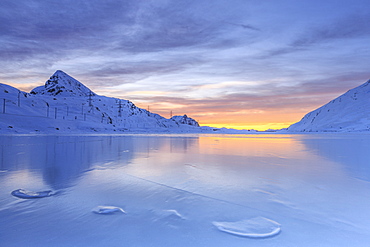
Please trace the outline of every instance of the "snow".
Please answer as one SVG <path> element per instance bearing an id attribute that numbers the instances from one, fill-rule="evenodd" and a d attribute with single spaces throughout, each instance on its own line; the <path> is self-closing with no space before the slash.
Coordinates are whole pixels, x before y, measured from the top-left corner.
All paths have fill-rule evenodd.
<path id="1" fill-rule="evenodd" d="M 329 134 L 266 134 L 250 135 L 169 134 L 73 135 L 0 135 L 0 241 L 2 246 L 193 246 L 359 246 L 368 246 L 370 239 L 370 196 L 370 158 L 367 151 L 370 145 L 370 133 L 349 133 Z M 54 191 L 54 195 L 43 198 L 23 199 L 14 196 L 10 193 L 21 188 L 30 192 Z M 109 214 L 96 214 L 93 210 L 101 210 Z"/>
<path id="2" fill-rule="evenodd" d="M 35 192 L 31 191 L 29 191 L 22 189 L 13 190 L 11 194 L 16 197 L 24 199 L 32 199 L 39 198 L 48 197 L 54 194 L 53 193 L 51 190 Z"/>
<path id="3" fill-rule="evenodd" d="M 184 124 L 194 126 L 199 127 L 199 125 L 197 121 L 193 119 L 188 117 L 187 115 L 182 115 L 184 116 L 175 116 L 171 117 L 171 121 L 172 120 L 180 124 Z"/>
<path id="4" fill-rule="evenodd" d="M 120 213 L 126 213 L 122 208 L 113 206 L 98 206 L 94 208 L 93 207 L 92 212 L 99 214 L 111 214 L 119 212 Z"/>
<path id="5" fill-rule="evenodd" d="M 239 236 L 243 237 L 256 238 L 263 238 L 272 237 L 280 233 L 281 229 L 280 224 L 276 222 L 266 218 L 262 217 L 256 217 L 254 218 L 240 221 L 236 222 L 213 222 L 214 225 L 221 231 Z"/>
<path id="6" fill-rule="evenodd" d="M 292 125 L 288 129 L 288 131 L 293 132 L 339 132 L 362 131 L 370 131 L 370 116 L 369 118 L 370 110 L 370 80 L 365 83 L 349 91 L 319 108 L 309 113 L 302 118 L 302 120 Z"/>
<path id="7" fill-rule="evenodd" d="M 185 133 L 199 133 L 203 132 L 210 133 L 215 131 L 224 132 L 235 132 L 242 133 L 248 131 L 242 131 L 221 129 L 204 126 L 200 127 L 198 123 L 192 118 L 186 115 L 180 116 L 173 116 L 170 120 L 159 115 L 140 108 L 134 105 L 131 101 L 127 100 L 97 95 L 84 85 L 64 72 L 58 70 L 46 82 L 44 86 L 37 87 L 29 93 L 23 92 L 13 87 L 4 84 L 0 84 L 0 133 L 60 133 L 121 133 L 125 132 L 143 133 L 152 132 Z"/>
<path id="8" fill-rule="evenodd" d="M 36 88 L 31 91 L 30 94 L 38 95 L 61 96 L 67 97 L 76 96 L 83 96 L 85 97 L 97 95 L 80 82 L 70 76 L 61 70 L 57 70 L 50 78 L 50 79 L 46 81 L 45 85 Z"/>

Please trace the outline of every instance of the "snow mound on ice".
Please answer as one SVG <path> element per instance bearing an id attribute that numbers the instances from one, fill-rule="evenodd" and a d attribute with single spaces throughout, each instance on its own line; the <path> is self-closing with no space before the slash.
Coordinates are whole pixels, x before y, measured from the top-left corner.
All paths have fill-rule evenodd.
<path id="1" fill-rule="evenodd" d="M 54 195 L 53 191 L 49 190 L 46 191 L 34 192 L 21 189 L 19 189 L 11 192 L 12 195 L 19 198 L 26 199 L 30 199 L 41 198 L 48 197 Z"/>
<path id="2" fill-rule="evenodd" d="M 98 206 L 94 208 L 93 207 L 92 212 L 93 212 L 97 214 L 112 214 L 117 212 L 126 213 L 122 208 L 113 206 Z"/>
<path id="3" fill-rule="evenodd" d="M 221 231 L 231 234 L 243 237 L 256 238 L 265 238 L 274 236 L 280 233 L 281 229 L 280 224 L 276 222 L 266 218 L 262 217 L 256 217 L 251 219 L 234 222 L 213 222 L 213 226 L 214 225 Z"/>

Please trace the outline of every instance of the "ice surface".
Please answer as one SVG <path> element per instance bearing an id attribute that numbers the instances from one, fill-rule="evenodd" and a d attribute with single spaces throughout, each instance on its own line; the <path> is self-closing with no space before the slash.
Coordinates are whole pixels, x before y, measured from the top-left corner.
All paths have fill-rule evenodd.
<path id="1" fill-rule="evenodd" d="M 91 247 L 106 246 L 261 246 L 325 246 L 367 246 L 370 241 L 370 182 L 370 158 L 368 151 L 370 144 L 370 134 L 350 134 L 258 135 L 82 135 L 67 136 L 34 135 L 0 136 L 0 171 L 0 201 L 0 245 L 9 247 L 16 246 L 87 246 Z M 10 192 L 21 188 L 36 192 L 48 189 L 62 192 L 57 195 L 42 199 L 26 200 L 12 196 Z M 213 223 L 225 230 L 239 234 L 273 234 L 276 226 L 266 227 L 270 221 L 281 223 L 281 233 L 267 238 L 240 237 L 220 231 Z M 108 217 L 91 213 L 98 205 L 123 208 L 127 214 L 117 211 Z M 250 220 L 259 217 L 254 227 Z"/>
<path id="2" fill-rule="evenodd" d="M 233 222 L 213 222 L 214 225 L 221 231 L 239 236 L 243 237 L 256 238 L 265 238 L 274 236 L 280 233 L 281 228 L 279 223 L 263 217 L 255 217 L 255 218 Z"/>

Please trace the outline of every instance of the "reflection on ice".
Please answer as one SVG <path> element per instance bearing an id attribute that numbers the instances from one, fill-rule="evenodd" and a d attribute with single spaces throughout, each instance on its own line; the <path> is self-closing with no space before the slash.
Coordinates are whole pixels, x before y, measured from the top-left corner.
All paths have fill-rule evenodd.
<path id="1" fill-rule="evenodd" d="M 239 236 L 243 237 L 256 238 L 265 238 L 274 236 L 280 233 L 281 229 L 280 224 L 276 222 L 266 218 L 262 217 L 256 217 L 251 219 L 234 222 L 213 222 L 214 225 L 221 231 Z"/>
<path id="2" fill-rule="evenodd" d="M 363 134 L 354 134 L 350 135 L 329 135 L 325 138 L 308 138 L 302 139 L 302 143 L 312 152 L 323 157 L 339 163 L 343 165 L 343 168 L 347 170 L 351 173 L 353 177 L 366 181 L 370 182 L 370 157 L 369 153 L 370 145 L 370 140 L 368 136 Z"/>

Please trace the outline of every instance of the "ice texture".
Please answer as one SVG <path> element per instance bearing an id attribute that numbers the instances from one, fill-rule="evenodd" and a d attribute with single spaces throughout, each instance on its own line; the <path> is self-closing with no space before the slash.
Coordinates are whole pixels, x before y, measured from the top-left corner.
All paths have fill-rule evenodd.
<path id="1" fill-rule="evenodd" d="M 255 217 L 255 218 L 244 220 L 233 222 L 213 222 L 213 226 L 214 225 L 221 231 L 239 236 L 243 237 L 256 238 L 265 238 L 274 236 L 280 233 L 281 229 L 280 224 L 272 220 L 262 217 Z"/>
<path id="2" fill-rule="evenodd" d="M 176 210 L 172 209 L 161 209 L 159 210 L 154 210 L 153 212 L 156 217 L 156 218 L 160 219 L 177 220 L 185 220 L 186 218 Z"/>
<path id="3" fill-rule="evenodd" d="M 182 215 L 176 210 L 172 209 L 167 209 L 169 210 L 163 210 L 161 211 L 163 212 L 159 213 L 165 217 L 170 217 L 182 219 L 184 219 L 186 218 Z"/>

